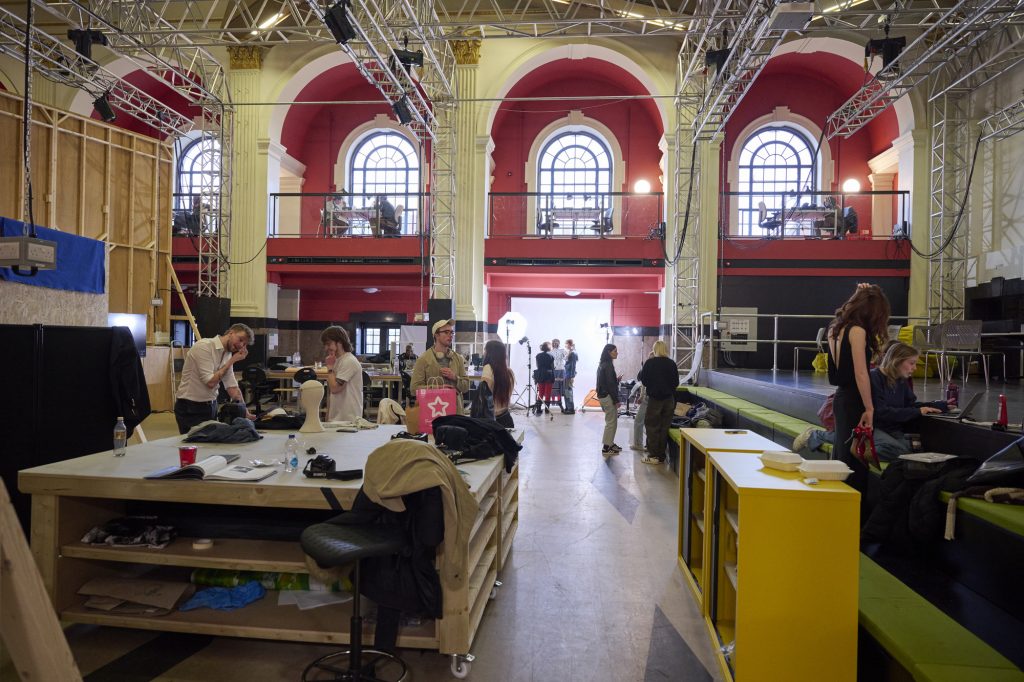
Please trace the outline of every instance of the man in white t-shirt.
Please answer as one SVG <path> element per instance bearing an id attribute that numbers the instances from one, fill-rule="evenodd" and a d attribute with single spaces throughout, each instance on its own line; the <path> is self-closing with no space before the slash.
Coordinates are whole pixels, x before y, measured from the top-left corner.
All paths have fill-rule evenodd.
<path id="1" fill-rule="evenodd" d="M 326 354 L 325 364 L 328 368 L 327 380 L 329 396 L 327 420 L 332 422 L 339 421 L 355 421 L 363 416 L 363 373 L 359 362 L 353 354 L 353 346 L 346 331 L 341 326 L 330 326 L 322 332 L 321 338 Z"/>

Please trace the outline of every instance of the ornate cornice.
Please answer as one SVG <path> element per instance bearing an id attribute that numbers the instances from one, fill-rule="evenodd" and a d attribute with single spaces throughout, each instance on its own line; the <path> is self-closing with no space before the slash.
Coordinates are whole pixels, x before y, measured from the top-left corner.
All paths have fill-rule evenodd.
<path id="1" fill-rule="evenodd" d="M 263 54 L 263 49 L 255 46 L 239 46 L 237 47 L 228 47 L 229 59 L 230 68 L 234 70 L 253 69 L 258 70 L 262 68 Z"/>
<path id="2" fill-rule="evenodd" d="M 449 44 L 451 44 L 455 57 L 457 65 L 475 65 L 479 64 L 482 41 L 477 39 L 453 41 Z"/>

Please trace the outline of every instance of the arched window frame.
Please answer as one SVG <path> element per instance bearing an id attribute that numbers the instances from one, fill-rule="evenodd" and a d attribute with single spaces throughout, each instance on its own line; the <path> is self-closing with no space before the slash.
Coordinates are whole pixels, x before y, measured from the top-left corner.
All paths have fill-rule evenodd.
<path id="1" fill-rule="evenodd" d="M 748 141 L 764 129 L 769 128 L 791 128 L 807 141 L 812 152 L 822 130 L 812 120 L 790 111 L 788 107 L 780 106 L 768 114 L 751 121 L 736 137 L 737 142 L 733 145 L 727 170 L 728 186 L 734 191 L 740 191 L 740 157 Z M 814 188 L 833 189 L 834 166 L 828 141 L 823 141 L 816 157 L 812 180 Z M 729 233 L 735 235 L 742 234 L 740 220 L 740 197 L 732 194 L 729 198 Z M 755 224 L 753 235 L 761 235 L 761 230 Z M 758 201 L 754 200 L 753 204 L 755 212 Z M 771 209 L 772 204 L 766 201 L 766 205 Z"/>
<path id="2" fill-rule="evenodd" d="M 539 132 L 531 146 L 526 168 L 527 191 L 533 193 L 540 192 L 538 169 L 542 150 L 546 148 L 549 142 L 560 135 L 569 132 L 585 133 L 594 136 L 603 143 L 609 154 L 611 163 L 610 181 L 610 192 L 621 192 L 626 170 L 620 145 L 611 130 L 596 120 L 585 117 L 580 110 L 572 110 L 566 117 L 554 121 Z M 537 233 L 537 220 L 532 219 L 539 215 L 539 207 L 537 197 L 531 194 L 527 199 L 527 233 Z M 615 201 L 612 206 L 613 216 L 613 234 L 620 232 L 621 218 L 621 202 Z"/>
<path id="3" fill-rule="evenodd" d="M 420 216 L 422 212 L 422 165 L 418 143 L 409 137 L 405 128 L 392 125 L 393 121 L 385 115 L 378 115 L 375 119 L 354 130 L 342 144 L 334 171 L 336 191 L 348 191 L 353 195 L 351 205 L 357 209 L 372 206 L 375 194 L 385 194 L 394 206 L 403 205 L 403 210 L 401 221 L 403 234 L 418 234 L 420 229 Z M 402 152 L 404 164 L 385 171 L 384 181 L 367 184 L 358 174 L 365 173 L 365 169 L 357 169 L 358 156 L 365 147 L 382 136 L 393 136 L 394 148 Z M 369 234 L 369 228 L 353 226 L 353 233 L 358 234 L 363 229 Z"/>
<path id="4" fill-rule="evenodd" d="M 176 154 L 175 167 L 175 196 L 174 209 L 196 211 L 195 198 L 199 195 L 210 196 L 206 202 L 211 209 L 219 199 L 219 189 L 212 180 L 203 180 L 204 175 L 212 177 L 211 171 L 216 171 L 219 178 L 221 156 L 218 140 L 214 137 L 200 134 L 183 138 L 178 143 L 180 151 Z"/>

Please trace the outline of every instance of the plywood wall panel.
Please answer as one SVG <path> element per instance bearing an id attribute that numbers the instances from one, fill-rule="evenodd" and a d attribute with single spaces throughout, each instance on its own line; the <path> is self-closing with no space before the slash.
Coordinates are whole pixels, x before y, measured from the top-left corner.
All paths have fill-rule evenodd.
<path id="1" fill-rule="evenodd" d="M 106 202 L 104 187 L 108 175 L 107 160 L 107 147 L 101 140 L 86 138 L 84 166 L 86 191 L 83 197 L 82 230 L 82 235 L 96 239 L 105 239 L 107 230 L 107 217 L 104 209 Z"/>
<path id="2" fill-rule="evenodd" d="M 81 183 L 82 161 L 82 140 L 79 136 L 63 131 L 58 131 L 56 141 L 56 172 L 56 193 L 55 220 L 52 227 L 74 234 L 82 234 L 83 227 L 81 222 L 82 206 Z"/>
<path id="3" fill-rule="evenodd" d="M 131 250 L 124 247 L 114 247 L 109 252 L 108 284 L 109 300 L 109 312 L 133 312 L 129 307 L 130 292 L 128 276 L 131 259 Z"/>
<path id="4" fill-rule="evenodd" d="M 107 242 L 107 294 L 91 295 L 0 282 L 0 319 L 5 321 L 105 325 L 107 311 L 149 314 L 151 331 L 169 331 L 169 273 L 166 263 L 171 247 L 171 201 L 174 151 L 164 142 L 111 127 L 98 121 L 39 105 L 33 107 L 32 155 L 36 223 Z M 21 218 L 24 191 L 21 180 L 21 100 L 0 91 L 0 174 L 10 191 L 0 192 L 0 215 Z M 166 304 L 154 308 L 150 302 L 157 291 Z"/>
<path id="5" fill-rule="evenodd" d="M 109 204 L 109 230 L 108 241 L 119 244 L 130 245 L 131 193 L 131 153 L 123 148 L 111 146 L 109 150 L 110 154 L 110 167 L 109 172 L 105 179 L 106 188 Z"/>

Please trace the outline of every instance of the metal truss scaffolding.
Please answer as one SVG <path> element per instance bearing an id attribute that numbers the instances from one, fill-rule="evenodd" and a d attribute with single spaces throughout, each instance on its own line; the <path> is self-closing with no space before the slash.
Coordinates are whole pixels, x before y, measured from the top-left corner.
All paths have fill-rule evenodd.
<path id="1" fill-rule="evenodd" d="M 853 96 L 828 118 L 826 125 L 826 139 L 838 136 L 848 138 L 862 128 L 901 97 L 950 66 L 959 64 L 969 52 L 990 43 L 990 39 L 1003 32 L 1006 22 L 1015 23 L 1015 18 L 1020 12 L 1020 0 L 960 0 L 924 29 L 904 50 L 900 56 L 873 76 Z"/>
<path id="2" fill-rule="evenodd" d="M 982 141 L 991 139 L 1002 140 L 1012 136 L 1019 132 L 1024 131 L 1024 99 L 1021 99 L 997 111 L 980 121 L 980 126 L 982 131 Z"/>
<path id="3" fill-rule="evenodd" d="M 455 300 L 455 213 L 456 185 L 455 162 L 457 157 L 455 128 L 456 108 L 452 104 L 435 103 L 436 124 L 433 143 L 431 147 L 430 244 L 430 298 Z"/>
<path id="4" fill-rule="evenodd" d="M 931 153 L 930 162 L 930 229 L 929 252 L 932 256 L 929 260 L 929 319 L 934 323 L 962 319 L 964 315 L 964 292 L 968 274 L 968 233 L 966 216 L 967 186 L 971 150 L 970 129 L 967 112 L 968 98 L 959 92 L 949 92 L 930 102 Z M 962 213 L 965 217 L 962 221 L 957 219 Z"/>

